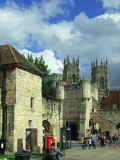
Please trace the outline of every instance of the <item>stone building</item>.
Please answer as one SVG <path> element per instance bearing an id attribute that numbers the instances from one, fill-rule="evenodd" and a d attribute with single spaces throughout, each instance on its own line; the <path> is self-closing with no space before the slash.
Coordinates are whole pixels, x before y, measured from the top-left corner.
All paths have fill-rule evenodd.
<path id="1" fill-rule="evenodd" d="M 19 149 L 29 149 L 33 152 L 35 152 L 39 150 L 39 152 L 42 151 L 43 145 L 43 138 L 42 133 L 43 135 L 42 126 L 42 91 L 41 93 L 42 85 L 42 80 L 41 76 L 42 76 L 41 72 L 37 69 L 29 62 L 15 49 L 10 45 L 1 45 L 0 48 L 0 86 L 1 90 L 0 121 L 0 128 L 1 126 L 0 132 L 1 136 L 5 141 L 6 148 L 10 151 L 15 152 Z"/>
<path id="2" fill-rule="evenodd" d="M 2 45 L 0 48 L 0 89 L 1 93 L 0 114 L 0 132 L 1 138 L 5 140 L 6 148 L 10 151 L 15 152 L 19 149 L 30 149 L 31 152 L 42 152 L 45 145 L 45 140 L 46 136 L 53 136 L 56 142 L 61 139 L 62 128 L 71 127 L 71 136 L 72 140 L 80 139 L 82 137 L 96 133 L 100 131 L 107 135 L 112 134 L 119 132 L 116 128 L 116 126 L 119 122 L 120 117 L 120 113 L 119 90 L 114 91 L 110 90 L 110 84 L 109 79 L 108 66 L 107 62 L 101 62 L 100 66 L 97 61 L 91 63 L 91 79 L 87 80 L 83 78 L 81 78 L 79 65 L 80 65 L 79 59 L 73 59 L 71 63 L 68 56 L 64 61 L 64 67 L 63 74 L 54 73 L 53 76 L 54 83 L 53 85 L 56 89 L 55 99 L 45 99 L 42 95 L 42 75 L 40 71 L 36 68 L 28 61 L 15 49 L 10 45 Z"/>
<path id="3" fill-rule="evenodd" d="M 43 132 L 43 148 L 47 147 L 46 146 L 46 137 L 49 136 L 53 136 L 54 138 L 54 142 L 57 143 L 60 139 L 61 138 L 60 135 L 60 129 L 63 128 L 63 117 L 62 102 L 58 100 L 57 101 L 52 99 L 47 99 L 43 98 L 42 103 L 43 101 L 43 108 L 42 106 L 43 110 L 42 118 Z"/>
<path id="4" fill-rule="evenodd" d="M 103 99 L 107 98 L 109 96 L 110 92 L 110 85 L 107 60 L 99 65 L 97 59 L 96 61 L 91 63 L 91 80 L 86 80 L 83 78 L 81 78 L 79 66 L 80 65 L 79 58 L 75 60 L 74 57 L 71 63 L 68 56 L 64 61 L 64 67 L 63 74 L 53 74 L 54 85 L 56 88 L 56 99 L 61 99 L 63 102 L 63 126 L 66 127 L 66 125 L 71 127 L 71 139 L 75 140 L 76 139 L 81 139 L 81 136 L 82 137 L 96 133 L 100 131 L 104 133 L 108 136 L 109 134 L 113 134 L 117 132 L 116 126 L 119 122 L 119 118 L 116 118 L 116 122 L 114 119 L 115 115 L 120 115 L 114 110 L 110 110 L 112 111 L 106 110 L 106 111 L 102 109 L 100 105 Z"/>
<path id="5" fill-rule="evenodd" d="M 101 102 L 100 104 L 101 108 L 102 109 L 120 109 L 120 89 L 118 88 L 116 89 L 111 89 L 109 92 L 109 96 L 105 97 L 107 98 L 103 97 Z"/>
<path id="6" fill-rule="evenodd" d="M 61 100 L 45 99 L 42 95 L 42 73 L 36 68 L 23 56 L 14 48 L 10 45 L 1 45 L 0 48 L 0 89 L 1 93 L 0 114 L 0 134 L 1 138 L 5 141 L 5 149 L 15 153 L 19 149 L 27 149 L 31 152 L 42 152 L 45 146 L 46 136 L 53 136 L 55 143 L 60 140 L 60 130 L 63 126 L 63 115 L 62 104 L 63 104 Z"/>

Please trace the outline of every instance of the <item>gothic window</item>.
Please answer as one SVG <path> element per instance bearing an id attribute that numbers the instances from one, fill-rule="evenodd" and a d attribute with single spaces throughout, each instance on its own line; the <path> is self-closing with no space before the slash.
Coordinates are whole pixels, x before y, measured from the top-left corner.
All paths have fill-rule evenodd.
<path id="1" fill-rule="evenodd" d="M 100 88 L 103 89 L 104 89 L 104 79 L 105 78 L 101 77 L 100 82 Z"/>
<path id="2" fill-rule="evenodd" d="M 72 79 L 73 83 L 76 83 L 76 77 L 73 73 Z"/>

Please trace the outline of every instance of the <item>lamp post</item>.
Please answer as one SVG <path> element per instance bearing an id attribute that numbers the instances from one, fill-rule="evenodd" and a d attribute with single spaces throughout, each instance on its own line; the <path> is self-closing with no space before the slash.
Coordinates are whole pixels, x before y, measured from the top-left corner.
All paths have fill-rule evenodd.
<path id="1" fill-rule="evenodd" d="M 68 126 L 66 131 L 67 133 L 67 148 L 71 148 L 71 128 L 72 127 Z"/>

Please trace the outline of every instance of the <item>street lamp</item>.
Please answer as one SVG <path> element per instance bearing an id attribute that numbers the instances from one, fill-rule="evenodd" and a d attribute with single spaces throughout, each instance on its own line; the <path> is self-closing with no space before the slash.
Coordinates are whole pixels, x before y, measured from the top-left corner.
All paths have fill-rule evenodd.
<path id="1" fill-rule="evenodd" d="M 72 127 L 68 126 L 66 131 L 67 133 L 67 148 L 71 148 L 71 128 Z"/>

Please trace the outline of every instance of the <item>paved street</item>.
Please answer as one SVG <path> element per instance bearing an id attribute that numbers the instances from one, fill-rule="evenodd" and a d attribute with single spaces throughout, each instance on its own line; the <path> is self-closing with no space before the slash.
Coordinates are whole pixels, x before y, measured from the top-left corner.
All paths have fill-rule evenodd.
<path id="1" fill-rule="evenodd" d="M 90 148 L 92 149 L 82 149 L 81 144 L 78 144 L 78 142 L 74 142 L 76 143 L 72 144 L 72 148 L 70 149 L 66 149 L 65 152 L 65 156 L 61 158 L 63 159 L 60 160 L 89 160 L 87 159 L 92 160 L 120 160 L 120 146 L 115 147 L 115 148 L 111 146 L 111 148 L 108 144 L 108 147 L 103 148 L 102 149 L 98 143 L 96 149 Z"/>

